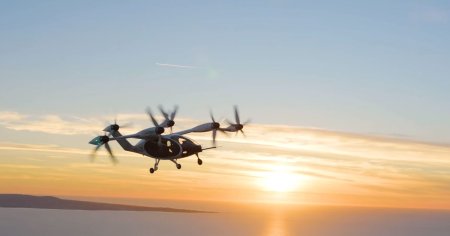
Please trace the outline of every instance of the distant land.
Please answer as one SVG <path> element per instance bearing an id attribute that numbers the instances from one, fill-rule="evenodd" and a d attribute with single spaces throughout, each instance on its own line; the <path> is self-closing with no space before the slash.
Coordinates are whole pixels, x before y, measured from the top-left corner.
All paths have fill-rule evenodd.
<path id="1" fill-rule="evenodd" d="M 123 211 L 150 211 L 165 212 L 188 213 L 213 213 L 211 212 L 193 210 L 172 208 L 160 207 L 152 207 L 140 206 L 117 204 L 83 201 L 63 199 L 51 196 L 38 196 L 18 194 L 0 194 L 0 207 L 9 208 L 26 208 L 49 209 L 79 210 L 90 210 L 95 211 L 100 210 Z"/>

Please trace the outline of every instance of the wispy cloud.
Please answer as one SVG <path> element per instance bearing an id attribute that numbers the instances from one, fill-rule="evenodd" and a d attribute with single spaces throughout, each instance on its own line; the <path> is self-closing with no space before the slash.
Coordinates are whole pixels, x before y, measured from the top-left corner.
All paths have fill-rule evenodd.
<path id="1" fill-rule="evenodd" d="M 146 114 L 142 113 L 131 113 L 112 115 L 92 116 L 88 117 L 70 116 L 64 116 L 52 114 L 42 115 L 23 114 L 15 112 L 5 111 L 0 111 L 0 126 L 11 130 L 37 132 L 61 135 L 84 135 L 86 134 L 91 135 L 93 132 L 102 130 L 106 125 L 108 123 L 113 122 L 112 117 L 119 117 L 119 122 L 123 121 L 125 123 L 132 122 L 133 126 L 137 126 L 132 128 L 144 127 L 144 124 L 148 124 L 149 120 Z M 156 115 L 157 120 L 163 120 L 163 117 Z M 177 120 L 184 120 L 180 116 Z"/>
<path id="2" fill-rule="evenodd" d="M 26 116 L 22 114 L 16 112 L 6 111 L 0 111 L 0 124 L 3 124 L 7 122 L 19 121 L 24 119 Z"/>
<path id="3" fill-rule="evenodd" d="M 131 124 L 129 131 L 136 131 L 140 129 L 146 128 L 151 125 L 149 118 L 144 112 L 140 113 L 123 113 L 111 115 L 104 115 L 83 117 L 77 116 L 64 116 L 52 114 L 40 115 L 24 114 L 8 111 L 0 111 L 0 126 L 11 130 L 22 131 L 38 132 L 50 134 L 65 135 L 91 135 L 97 131 L 101 131 L 106 125 L 113 121 L 113 117 L 118 117 L 118 121 L 119 125 L 124 124 Z M 199 121 L 179 116 L 177 119 L 177 127 L 187 128 L 191 125 L 197 125 Z M 155 115 L 155 118 L 160 121 L 164 119 L 161 115 Z"/>
<path id="4" fill-rule="evenodd" d="M 113 168 L 109 164 L 99 168 L 90 165 L 87 158 L 79 159 L 80 155 L 86 157 L 92 150 L 92 146 L 86 145 L 86 149 L 48 145 L 36 145 L 5 143 L 0 143 L 0 152 L 11 152 L 30 153 L 34 156 L 41 155 L 47 158 L 52 155 L 64 155 L 71 156 L 71 164 L 64 164 L 67 169 L 62 172 L 60 166 L 55 166 L 51 171 L 44 169 L 40 175 L 45 176 L 46 172 L 66 174 L 72 179 L 82 172 L 92 177 L 89 181 L 97 184 L 101 183 L 121 186 L 120 188 L 132 189 L 137 194 L 142 194 L 150 197 L 156 191 L 146 192 L 139 187 L 142 182 L 164 196 L 177 196 L 174 189 L 189 192 L 195 188 L 203 194 L 205 198 L 214 198 L 227 192 L 239 190 L 243 195 L 256 197 L 255 193 L 261 190 L 257 183 L 275 168 L 280 167 L 287 168 L 293 177 L 304 182 L 302 188 L 291 194 L 294 202 L 300 195 L 303 200 L 313 202 L 319 198 L 326 202 L 345 204 L 349 202 L 361 204 L 374 204 L 371 199 L 384 199 L 381 203 L 390 205 L 401 204 L 407 199 L 411 202 L 431 207 L 435 205 L 450 207 L 445 201 L 450 191 L 450 146 L 430 144 L 413 141 L 354 134 L 309 128 L 275 125 L 251 124 L 245 128 L 247 138 L 232 135 L 229 137 L 219 134 L 218 141 L 221 148 L 199 153 L 205 164 L 199 168 L 193 158 L 179 160 L 183 165 L 183 178 L 177 178 L 179 172 L 171 162 L 162 162 L 157 177 L 165 180 L 147 182 L 148 174 L 146 169 L 153 164 L 153 159 L 141 158 L 135 154 L 121 151 L 120 147 L 112 142 L 112 147 L 123 164 Z M 1 123 L 4 127 L 16 130 L 25 130 L 58 134 L 88 133 L 103 127 L 100 117 L 90 117 L 36 116 L 11 112 L 0 114 L 3 119 Z M 2 158 L 0 167 L 10 176 L 14 164 L 19 165 L 14 173 L 23 173 L 21 165 L 33 163 L 42 166 L 42 162 L 25 161 L 9 163 L 12 159 Z M 148 125 L 148 118 L 143 114 L 119 114 L 121 120 L 139 121 L 139 129 Z M 211 133 L 188 135 L 206 146 L 210 145 Z M 188 128 L 201 122 L 186 118 L 177 120 L 177 128 Z M 107 154 L 102 148 L 99 152 L 103 163 L 108 162 Z M 236 196 L 229 195 L 230 199 Z"/>
<path id="5" fill-rule="evenodd" d="M 2 111 L 0 114 L 0 125 L 8 129 L 20 131 L 25 131 L 40 132 L 54 134 L 70 135 L 79 134 L 87 134 L 93 131 L 95 126 L 101 125 L 101 122 L 98 120 L 88 118 L 74 117 L 61 117 L 63 116 L 48 114 L 50 115 L 41 115 L 37 116 L 20 114 L 16 112 Z"/>
<path id="6" fill-rule="evenodd" d="M 184 69 L 194 69 L 198 68 L 196 66 L 184 65 L 175 64 L 163 63 L 157 63 L 159 62 L 155 63 L 155 65 L 164 67 L 168 67 Z"/>

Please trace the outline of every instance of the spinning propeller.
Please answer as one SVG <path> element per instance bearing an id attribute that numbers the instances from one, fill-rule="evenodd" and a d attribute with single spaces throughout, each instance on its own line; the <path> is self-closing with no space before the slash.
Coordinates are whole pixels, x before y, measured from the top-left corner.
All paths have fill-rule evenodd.
<path id="1" fill-rule="evenodd" d="M 178 109 L 178 106 L 175 106 L 174 109 L 170 115 L 166 112 L 164 110 L 162 106 L 160 104 L 159 108 L 160 112 L 161 112 L 165 119 L 160 125 L 162 127 L 170 128 L 170 132 L 172 133 L 172 128 L 174 125 L 175 124 L 174 119 Z"/>
<path id="2" fill-rule="evenodd" d="M 95 145 L 96 145 L 92 154 L 91 153 L 91 158 L 94 159 L 99 148 L 104 145 L 110 156 L 112 162 L 115 164 L 118 162 L 116 158 L 113 154 L 110 146 L 108 142 L 109 142 L 110 139 L 106 134 L 102 136 L 98 136 L 90 141 L 89 143 Z M 115 124 L 117 127 L 119 125 Z M 111 127 L 115 125 L 113 125 L 109 126 Z"/>
<path id="3" fill-rule="evenodd" d="M 164 133 L 165 129 L 161 126 L 158 123 L 154 117 L 150 108 L 148 106 L 147 111 L 147 113 L 149 116 L 152 122 L 155 127 L 155 133 L 157 134 L 158 138 L 158 144 L 159 146 L 163 145 L 161 138 L 161 134 Z"/>
<path id="4" fill-rule="evenodd" d="M 114 119 L 114 124 L 112 124 L 108 126 L 104 129 L 105 133 L 105 135 L 101 136 L 98 136 L 89 142 L 91 144 L 96 145 L 92 154 L 91 153 L 91 157 L 93 160 L 96 156 L 96 152 L 100 149 L 99 148 L 104 145 L 106 149 L 110 156 L 111 160 L 115 165 L 118 161 L 114 155 L 113 156 L 112 150 L 108 142 L 110 141 L 109 135 L 112 135 L 112 133 L 118 131 L 120 127 L 126 127 L 130 125 L 131 124 L 127 124 L 123 126 L 119 126 L 117 123 L 117 118 Z M 107 132 L 109 134 L 107 135 L 106 135 Z"/>
<path id="5" fill-rule="evenodd" d="M 109 133 L 109 134 L 113 134 L 112 133 L 119 130 L 119 128 L 128 128 L 133 125 L 131 123 L 127 123 L 123 125 L 119 126 L 117 123 L 117 116 L 114 120 L 114 124 L 112 124 L 108 126 L 104 129 L 102 130 Z"/>
<path id="6" fill-rule="evenodd" d="M 230 126 L 224 129 L 221 130 L 231 132 L 236 132 L 236 136 L 238 132 L 241 132 L 245 137 L 245 134 L 243 130 L 244 125 L 247 125 L 250 121 L 250 119 L 241 124 L 238 110 L 237 106 L 234 106 L 235 119 L 236 123 L 233 123 L 228 120 L 226 120 L 227 122 Z"/>
<path id="7" fill-rule="evenodd" d="M 217 145 L 216 144 L 216 142 L 217 130 L 218 130 L 225 134 L 227 134 L 222 130 L 220 128 L 220 123 L 216 122 L 213 115 L 212 111 L 210 111 L 210 117 L 212 121 L 211 126 L 213 127 L 212 132 L 212 138 L 213 146 Z"/>
<path id="8" fill-rule="evenodd" d="M 205 132 L 212 131 L 212 137 L 213 145 L 217 144 L 216 143 L 217 130 L 218 130 L 222 132 L 224 131 L 220 129 L 220 123 L 216 122 L 214 117 L 211 111 L 210 112 L 210 117 L 212 121 L 212 122 L 199 125 L 189 130 L 191 132 Z"/>
<path id="9" fill-rule="evenodd" d="M 155 133 L 159 135 L 163 133 L 164 133 L 164 127 L 160 126 L 154 117 L 150 108 L 148 106 L 147 110 L 147 114 L 148 114 L 150 119 L 155 127 Z"/>

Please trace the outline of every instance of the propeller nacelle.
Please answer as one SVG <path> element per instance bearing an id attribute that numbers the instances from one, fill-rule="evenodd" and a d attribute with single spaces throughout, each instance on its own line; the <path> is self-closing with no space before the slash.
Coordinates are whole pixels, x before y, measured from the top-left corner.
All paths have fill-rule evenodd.
<path id="1" fill-rule="evenodd" d="M 178 108 L 178 106 L 175 106 L 174 109 L 170 115 L 165 111 L 161 105 L 158 107 L 161 113 L 165 119 L 160 125 L 160 126 L 168 128 L 170 128 L 170 129 L 172 133 L 172 128 L 175 124 L 175 121 L 174 121 Z"/>
<path id="2" fill-rule="evenodd" d="M 95 157 L 95 155 L 99 148 L 104 145 L 106 149 L 110 156 L 111 160 L 113 163 L 117 163 L 117 160 L 113 154 L 110 146 L 108 142 L 110 141 L 110 138 L 106 135 L 102 135 L 104 136 L 98 136 L 91 140 L 89 143 L 93 145 L 96 145 L 92 154 L 91 153 L 91 158 L 94 159 Z"/>
<path id="3" fill-rule="evenodd" d="M 154 117 L 150 109 L 151 108 L 147 108 L 147 113 L 151 121 L 155 127 L 154 130 L 157 135 L 159 135 L 163 133 L 164 133 L 165 130 L 163 126 L 159 125 L 155 118 Z"/>
<path id="4" fill-rule="evenodd" d="M 168 120 L 167 123 L 167 127 L 171 127 L 174 126 L 175 122 L 172 120 Z"/>
<path id="5" fill-rule="evenodd" d="M 129 127 L 131 124 L 130 123 L 120 126 L 117 124 L 116 118 L 114 121 L 114 124 L 112 124 L 103 129 L 103 131 L 110 133 L 118 131 L 121 127 L 124 128 Z"/>
<path id="6" fill-rule="evenodd" d="M 234 106 L 234 110 L 235 122 L 237 123 L 233 123 L 227 120 L 227 122 L 229 125 L 229 127 L 221 129 L 222 131 L 233 132 L 241 132 L 245 137 L 245 134 L 243 130 L 244 126 L 250 122 L 250 120 L 248 120 L 243 123 L 241 123 L 237 106 Z"/>
<path id="7" fill-rule="evenodd" d="M 120 127 L 118 126 L 120 125 L 114 124 L 110 126 L 110 129 L 113 131 L 118 131 Z"/>
<path id="8" fill-rule="evenodd" d="M 218 130 L 222 132 L 224 131 L 220 129 L 220 123 L 216 122 L 214 117 L 211 111 L 210 112 L 210 117 L 212 122 L 203 124 L 190 129 L 189 131 L 192 132 L 207 132 L 212 131 L 212 141 L 214 146 L 216 144 L 216 140 L 217 132 Z"/>
<path id="9" fill-rule="evenodd" d="M 108 140 L 110 140 L 108 136 L 104 135 L 102 136 L 98 136 L 91 140 L 89 143 L 90 144 L 99 146 L 104 144 L 106 143 L 110 141 Z"/>
<path id="10" fill-rule="evenodd" d="M 216 122 L 212 122 L 211 124 L 211 128 L 214 129 L 219 129 L 220 128 L 220 124 Z"/>
<path id="11" fill-rule="evenodd" d="M 155 133 L 159 135 L 163 133 L 164 133 L 165 129 L 163 127 L 157 126 L 159 127 L 155 127 Z"/>

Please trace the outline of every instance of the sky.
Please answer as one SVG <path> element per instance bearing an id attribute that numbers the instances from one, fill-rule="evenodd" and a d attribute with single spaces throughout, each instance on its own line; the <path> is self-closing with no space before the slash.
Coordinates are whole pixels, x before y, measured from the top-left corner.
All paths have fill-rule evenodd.
<path id="1" fill-rule="evenodd" d="M 450 125 L 449 68 L 450 54 L 450 3 L 443 1 L 339 1 L 285 1 L 134 1 L 130 3 L 119 1 L 82 1 L 70 2 L 48 1 L 4 1 L 0 3 L 0 79 L 3 90 L 0 95 L 0 191 L 79 196 L 178 198 L 209 200 L 213 199 L 354 205 L 450 208 L 446 199 L 450 190 Z M 148 170 L 154 160 L 119 151 L 121 147 L 113 145 L 121 164 L 112 166 L 102 152 L 94 163 L 89 162 L 88 155 L 93 147 L 86 144 L 117 116 L 119 124 L 133 122 L 133 127 L 123 133 L 136 131 L 150 125 L 144 112 L 147 105 L 156 110 L 158 103 L 170 108 L 176 104 L 180 106 L 176 129 L 186 128 L 208 121 L 210 108 L 220 118 L 232 118 L 232 105 L 239 105 L 243 119 L 251 118 L 252 124 L 246 128 L 247 138 L 219 137 L 221 148 L 203 153 L 205 166 L 196 166 L 194 158 L 182 160 L 183 170 L 176 170 L 171 163 L 164 163 L 156 175 L 149 176 Z M 192 135 L 205 146 L 210 145 L 209 135 Z"/>

